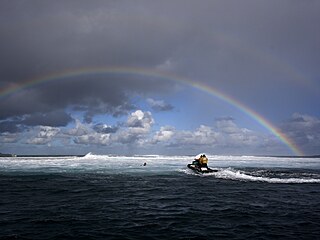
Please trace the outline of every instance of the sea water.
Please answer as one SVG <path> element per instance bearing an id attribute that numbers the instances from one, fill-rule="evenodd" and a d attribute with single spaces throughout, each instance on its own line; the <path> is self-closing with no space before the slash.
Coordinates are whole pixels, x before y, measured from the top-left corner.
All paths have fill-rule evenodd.
<path id="1" fill-rule="evenodd" d="M 260 157 L 250 156 L 209 156 L 209 166 L 220 171 L 203 175 L 195 173 L 185 166 L 192 161 L 192 156 L 112 156 L 88 154 L 83 157 L 26 157 L 0 158 L 0 239 L 320 239 L 320 158 L 310 158 Z"/>

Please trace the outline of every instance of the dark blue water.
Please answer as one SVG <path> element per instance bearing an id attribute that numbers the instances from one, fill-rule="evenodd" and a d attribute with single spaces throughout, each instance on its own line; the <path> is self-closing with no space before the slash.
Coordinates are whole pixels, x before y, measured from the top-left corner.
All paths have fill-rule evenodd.
<path id="1" fill-rule="evenodd" d="M 112 174 L 88 172 L 45 173 L 7 172 L 1 171 L 0 176 L 0 239 L 320 239 L 320 183 L 282 184 L 254 181 L 239 181 L 209 177 L 201 177 L 181 172 L 173 172 L 166 174 L 143 174 L 139 173 L 117 174 Z M 299 174 L 298 170 L 290 170 L 283 171 L 288 174 Z"/>

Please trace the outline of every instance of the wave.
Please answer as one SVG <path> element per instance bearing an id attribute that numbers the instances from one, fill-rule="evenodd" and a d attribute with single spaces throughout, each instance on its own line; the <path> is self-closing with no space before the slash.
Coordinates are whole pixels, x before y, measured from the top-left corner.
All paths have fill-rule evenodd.
<path id="1" fill-rule="evenodd" d="M 81 157 L 72 156 L 68 157 L 13 157 L 0 159 L 0 172 L 41 172 L 45 173 L 50 172 L 96 172 L 108 174 L 130 173 L 147 174 L 152 174 L 173 173 L 178 171 L 188 174 L 195 174 L 185 166 L 193 160 L 193 156 L 174 156 L 152 155 L 119 156 L 115 155 L 98 155 L 90 152 Z M 221 156 L 209 155 L 209 166 L 221 170 L 218 172 L 205 175 L 206 176 L 212 176 L 218 179 L 225 179 L 239 181 L 264 182 L 273 183 L 320 183 L 320 158 L 315 159 L 264 157 L 242 156 Z"/>
<path id="2" fill-rule="evenodd" d="M 292 184 L 307 183 L 320 183 L 320 178 L 306 178 L 305 175 L 307 174 L 300 173 L 300 177 L 296 175 L 295 173 L 296 177 L 290 177 L 290 173 L 289 175 L 288 173 L 286 177 L 273 177 L 259 176 L 260 172 L 261 171 L 256 171 L 252 173 L 249 173 L 239 170 L 229 168 L 227 169 L 219 169 L 219 172 L 202 175 L 203 176 L 214 176 L 215 178 L 231 180 L 249 182 L 257 182 L 278 183 Z M 281 173 L 276 173 L 280 176 L 284 176 L 285 174 Z"/>
<path id="3" fill-rule="evenodd" d="M 86 158 L 94 156 L 95 155 L 91 153 L 93 152 L 90 152 L 86 154 L 82 157 L 85 158 Z"/>
<path id="4" fill-rule="evenodd" d="M 98 156 L 92 153 L 93 152 L 88 152 L 88 153 L 81 157 L 82 158 L 92 158 Z"/>
<path id="5" fill-rule="evenodd" d="M 256 168 L 294 168 L 299 169 L 303 168 L 308 169 L 320 169 L 320 158 L 303 158 L 281 157 L 259 156 L 234 156 L 212 155 L 207 155 L 209 159 L 209 165 L 213 167 L 228 168 L 228 167 L 237 168 L 255 167 Z M 111 160 L 118 161 L 129 160 L 133 162 L 136 161 L 157 161 L 157 163 L 168 164 L 166 163 L 172 164 L 172 161 L 176 161 L 177 165 L 181 164 L 181 163 L 185 164 L 189 163 L 193 160 L 194 156 L 188 156 L 178 155 L 174 156 L 158 155 L 136 155 L 130 156 L 110 154 L 108 155 L 100 155 L 90 152 L 85 155 L 81 157 L 82 159 L 99 160 Z"/>

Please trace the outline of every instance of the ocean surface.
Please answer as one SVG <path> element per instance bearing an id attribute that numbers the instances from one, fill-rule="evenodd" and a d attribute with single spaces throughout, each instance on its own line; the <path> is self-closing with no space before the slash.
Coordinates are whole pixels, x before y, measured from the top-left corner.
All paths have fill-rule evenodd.
<path id="1" fill-rule="evenodd" d="M 194 159 L 190 156 L 107 156 L 88 154 L 83 157 L 26 157 L 0 158 L 0 239 L 320 239 L 320 158 L 300 158 L 237 156 L 209 156 L 209 166 L 220 172 L 200 175 L 193 172 L 185 166 Z"/>

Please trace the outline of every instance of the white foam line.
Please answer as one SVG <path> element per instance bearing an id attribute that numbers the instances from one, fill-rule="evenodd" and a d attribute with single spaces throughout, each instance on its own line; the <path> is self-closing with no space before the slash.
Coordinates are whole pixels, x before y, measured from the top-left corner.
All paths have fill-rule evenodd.
<path id="1" fill-rule="evenodd" d="M 315 179 L 295 178 L 289 178 L 285 179 L 279 178 L 271 178 L 254 176 L 248 175 L 240 172 L 240 171 L 223 170 L 219 172 L 213 174 L 218 178 L 234 180 L 247 181 L 261 182 L 276 183 L 320 183 L 320 179 Z"/>

